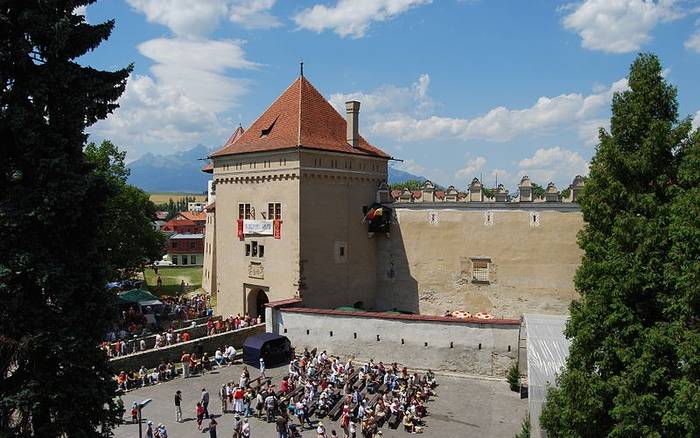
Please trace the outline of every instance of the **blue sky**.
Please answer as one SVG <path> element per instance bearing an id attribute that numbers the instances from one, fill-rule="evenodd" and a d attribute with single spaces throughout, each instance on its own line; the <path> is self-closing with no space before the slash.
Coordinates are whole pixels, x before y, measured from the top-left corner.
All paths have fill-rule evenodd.
<path id="1" fill-rule="evenodd" d="M 596 128 L 608 125 L 611 93 L 625 89 L 628 67 L 639 51 L 653 51 L 661 57 L 668 80 L 679 87 L 680 112 L 700 123 L 700 2 L 674 0 L 589 0 L 576 2 L 487 0 L 101 0 L 81 11 L 92 24 L 115 17 L 117 26 L 109 41 L 81 59 L 82 63 L 111 70 L 134 62 L 135 69 L 116 113 L 89 129 L 93 140 L 108 138 L 127 151 L 131 161 L 146 153 L 165 154 L 203 144 L 212 148 L 221 146 L 239 123 L 246 127 L 297 77 L 301 58 L 305 64 L 305 75 L 338 109 L 346 99 L 361 100 L 360 131 L 369 141 L 403 161 L 391 165 L 463 189 L 475 175 L 492 187 L 497 178 L 512 190 L 524 173 L 543 185 L 551 181 L 564 188 L 576 174 L 584 174 L 595 149 Z"/>

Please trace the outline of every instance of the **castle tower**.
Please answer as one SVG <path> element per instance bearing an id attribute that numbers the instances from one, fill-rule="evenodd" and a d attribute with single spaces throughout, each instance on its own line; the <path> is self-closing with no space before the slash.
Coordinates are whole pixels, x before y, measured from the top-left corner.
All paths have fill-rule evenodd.
<path id="1" fill-rule="evenodd" d="M 367 226 L 363 221 L 363 208 L 375 202 L 377 189 L 387 178 L 387 163 L 390 156 L 367 142 L 359 133 L 359 102 L 347 102 L 345 120 L 302 74 L 255 121 L 247 130 L 211 155 L 216 192 L 215 220 L 216 234 L 216 269 L 218 280 L 217 312 L 224 315 L 246 313 L 255 316 L 262 313 L 266 302 L 300 296 L 306 305 L 325 308 L 347 305 L 373 306 L 376 277 L 375 239 L 368 239 Z"/>

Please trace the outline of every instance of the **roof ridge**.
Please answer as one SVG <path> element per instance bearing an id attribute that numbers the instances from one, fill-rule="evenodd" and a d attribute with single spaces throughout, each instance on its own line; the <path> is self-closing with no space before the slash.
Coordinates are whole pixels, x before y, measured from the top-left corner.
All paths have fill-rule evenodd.
<path id="1" fill-rule="evenodd" d="M 299 78 L 300 82 L 299 87 L 298 106 L 297 129 L 297 147 L 301 147 L 301 140 L 302 118 L 302 106 L 303 98 L 302 93 L 303 87 L 305 80 L 303 74 L 303 72 Z M 302 68 L 303 70 L 303 63 Z"/>

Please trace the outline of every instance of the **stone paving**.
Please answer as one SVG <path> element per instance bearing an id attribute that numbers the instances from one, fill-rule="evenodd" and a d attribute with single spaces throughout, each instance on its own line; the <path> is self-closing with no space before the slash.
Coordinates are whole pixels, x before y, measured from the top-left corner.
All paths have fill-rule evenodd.
<path id="1" fill-rule="evenodd" d="M 425 419 L 426 425 L 422 436 L 446 438 L 457 437 L 513 437 L 520 429 L 521 423 L 527 411 L 527 400 L 521 400 L 518 393 L 510 392 L 507 382 L 451 376 L 438 376 L 437 396 L 427 403 L 428 415 Z M 169 438 L 204 437 L 209 438 L 209 434 L 197 430 L 194 408 L 204 386 L 210 394 L 209 412 L 218 419 L 218 437 L 231 438 L 234 414 L 228 413 L 222 416 L 218 392 L 222 384 L 229 381 L 238 381 L 243 365 L 234 365 L 209 372 L 204 375 L 184 379 L 180 377 L 172 381 L 130 391 L 122 397 L 127 411 L 124 416 L 127 422 L 115 430 L 115 438 L 138 438 L 138 424 L 130 424 L 130 407 L 133 402 L 151 398 L 152 402 L 143 409 L 143 429 L 145 437 L 146 421 L 151 419 L 156 427 L 161 422 L 167 427 Z M 251 416 L 251 438 L 277 437 L 274 426 Z M 184 423 L 176 423 L 173 397 L 177 389 L 182 390 Z M 389 438 L 411 436 L 400 428 L 393 430 L 386 425 L 382 428 L 383 436 Z M 276 384 L 287 371 L 287 366 L 267 370 L 267 374 Z M 342 438 L 342 432 L 337 423 L 331 424 L 325 418 L 324 422 L 329 432 L 334 428 Z M 302 436 L 316 438 L 315 430 L 305 430 Z M 260 374 L 249 367 L 253 379 Z M 209 423 L 205 418 L 204 425 Z"/>

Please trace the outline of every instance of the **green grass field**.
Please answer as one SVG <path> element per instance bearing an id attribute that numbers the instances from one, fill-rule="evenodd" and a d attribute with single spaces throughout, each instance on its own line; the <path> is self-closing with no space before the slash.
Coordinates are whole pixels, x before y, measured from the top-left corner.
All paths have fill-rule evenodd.
<path id="1" fill-rule="evenodd" d="M 202 273 L 202 266 L 196 267 L 159 267 L 159 274 L 162 281 L 162 285 L 159 289 L 157 286 L 157 276 L 152 268 L 147 268 L 144 272 L 144 276 L 148 290 L 155 294 L 156 296 L 165 295 L 175 296 L 181 294 L 181 281 L 185 280 L 185 283 L 190 285 L 187 291 L 191 291 L 201 287 Z"/>
<path id="2" fill-rule="evenodd" d="M 159 192 L 161 193 L 156 192 L 152 193 L 149 193 L 149 197 L 152 202 L 156 204 L 168 203 L 171 198 L 175 202 L 185 197 L 194 197 L 196 202 L 204 202 L 207 196 L 201 193 L 197 193 Z"/>

